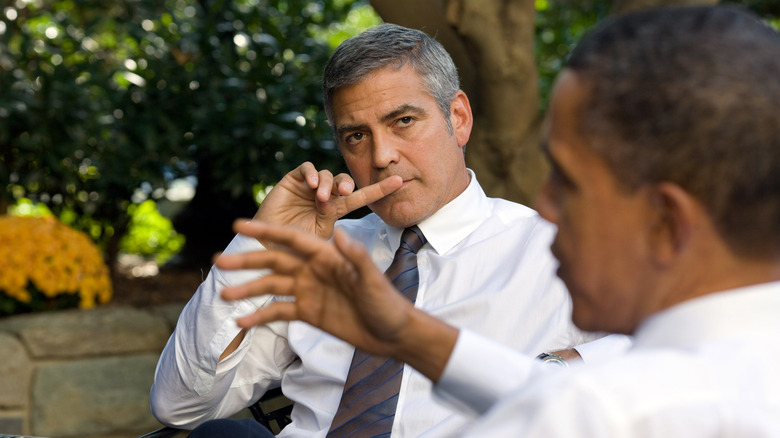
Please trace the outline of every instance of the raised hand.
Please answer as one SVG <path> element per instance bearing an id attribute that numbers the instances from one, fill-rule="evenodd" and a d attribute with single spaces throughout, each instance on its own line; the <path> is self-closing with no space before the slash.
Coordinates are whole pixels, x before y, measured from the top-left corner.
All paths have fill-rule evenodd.
<path id="1" fill-rule="evenodd" d="M 278 301 L 236 321 L 244 328 L 281 320 L 301 320 L 330 333 L 370 353 L 397 358 L 408 363 L 435 381 L 443 371 L 458 335 L 457 330 L 417 309 L 395 289 L 384 275 L 374 264 L 364 247 L 351 239 L 343 231 L 337 231 L 333 243 L 294 228 L 253 221 L 235 223 L 235 231 L 269 243 L 275 249 L 220 256 L 216 263 L 220 269 L 271 269 L 272 273 L 238 286 L 227 288 L 222 291 L 222 297 L 230 301 L 266 294 L 295 297 L 290 301 Z"/>
<path id="2" fill-rule="evenodd" d="M 318 171 L 311 162 L 306 162 L 287 174 L 264 199 L 254 219 L 275 224 L 287 224 L 325 238 L 330 238 L 333 234 L 335 221 L 352 211 L 377 201 L 401 187 L 403 180 L 397 175 L 354 191 L 354 181 L 346 174 L 333 175 L 327 170 Z"/>
<path id="3" fill-rule="evenodd" d="M 253 221 L 235 223 L 235 231 L 271 244 L 274 249 L 240 254 L 223 255 L 215 262 L 220 269 L 271 269 L 273 273 L 241 285 L 225 289 L 222 293 L 223 298 L 230 300 L 265 294 L 293 296 L 295 301 L 278 301 L 238 320 L 240 326 L 249 327 L 277 320 L 301 320 L 318 327 L 362 348 L 381 348 L 382 343 L 394 341 L 397 334 L 407 322 L 409 312 L 413 310 L 412 304 L 397 292 L 383 274 L 373 263 L 365 249 L 342 232 L 336 232 L 335 245 L 323 239 L 292 228 Z"/>

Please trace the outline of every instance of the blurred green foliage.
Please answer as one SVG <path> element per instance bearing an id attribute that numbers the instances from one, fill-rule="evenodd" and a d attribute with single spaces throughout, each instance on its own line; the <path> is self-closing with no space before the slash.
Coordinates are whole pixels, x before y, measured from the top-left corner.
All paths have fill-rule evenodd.
<path id="1" fill-rule="evenodd" d="M 129 224 L 128 231 L 122 238 L 120 242 L 120 252 L 139 255 L 155 260 L 158 264 L 162 264 L 178 252 L 184 243 L 184 237 L 175 231 L 170 220 L 163 216 L 159 211 L 156 203 L 152 200 L 146 200 L 137 204 L 131 204 L 128 208 Z M 8 213 L 15 216 L 46 217 L 53 214 L 47 206 L 41 202 L 36 203 L 27 198 L 22 198 L 9 208 Z M 73 215 L 68 213 L 63 216 L 69 217 Z"/>
<path id="2" fill-rule="evenodd" d="M 589 28 L 608 15 L 612 2 L 604 0 L 535 0 L 536 15 L 535 24 L 535 54 L 539 77 L 540 101 L 540 111 L 544 112 L 547 106 L 549 97 L 554 81 L 564 62 L 565 58 Z"/>
<path id="3" fill-rule="evenodd" d="M 19 216 L 42 217 L 52 215 L 52 213 L 46 205 L 42 203 L 35 203 L 31 200 L 27 198 L 21 198 L 7 210 L 9 214 Z"/>
<path id="4" fill-rule="evenodd" d="M 609 15 L 612 7 L 612 0 L 535 0 L 536 15 L 535 24 L 535 52 L 539 75 L 540 101 L 540 111 L 544 111 L 547 106 L 553 83 L 567 56 L 587 30 Z M 776 29 L 780 31 L 780 0 L 724 0 L 720 2 L 740 5 L 758 14 Z"/>
<path id="5" fill-rule="evenodd" d="M 235 196 L 252 195 L 252 186 L 276 181 L 294 164 L 307 160 L 335 169 L 342 165 L 321 108 L 320 73 L 335 41 L 357 31 L 372 11 L 363 3 L 352 0 L 315 1 L 303 0 L 57 0 L 18 0 L 0 10 L 0 206 L 4 209 L 22 197 L 46 204 L 51 211 L 78 229 L 86 230 L 111 252 L 130 222 L 127 213 L 133 195 L 140 186 L 149 198 L 161 198 L 172 179 L 197 173 L 199 166 L 208 164 L 214 183 Z"/>
<path id="6" fill-rule="evenodd" d="M 138 204 L 131 205 L 128 211 L 130 218 L 130 223 L 128 231 L 122 238 L 120 248 L 123 253 L 136 254 L 152 259 L 159 265 L 163 264 L 180 250 L 184 243 L 184 237 L 174 230 L 171 220 L 161 215 L 156 207 L 156 203 L 150 199 Z"/>

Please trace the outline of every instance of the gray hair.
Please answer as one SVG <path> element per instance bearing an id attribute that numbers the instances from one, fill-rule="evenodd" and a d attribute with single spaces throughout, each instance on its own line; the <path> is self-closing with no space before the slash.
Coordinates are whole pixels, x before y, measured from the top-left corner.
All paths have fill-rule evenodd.
<path id="1" fill-rule="evenodd" d="M 343 42 L 336 50 L 329 60 L 325 68 L 323 79 L 324 107 L 329 120 L 334 123 L 334 115 L 332 101 L 335 91 L 343 87 L 358 84 L 374 71 L 389 66 L 399 69 L 405 66 L 408 62 L 421 78 L 423 85 L 431 96 L 437 101 L 438 106 L 444 115 L 451 134 L 453 129 L 450 120 L 450 105 L 460 87 L 457 70 L 450 56 L 440 43 L 421 31 L 392 24 L 383 24 L 367 30 Z"/>
<path id="2" fill-rule="evenodd" d="M 780 35 L 751 14 L 737 7 L 717 6 L 689 6 L 651 10 L 608 20 L 580 43 L 567 61 L 567 68 L 583 79 L 589 88 L 583 107 L 580 130 L 589 148 L 601 156 L 624 187 L 629 190 L 664 181 L 673 182 L 692 194 L 704 206 L 724 240 L 735 253 L 748 257 L 780 256 L 780 54 Z"/>

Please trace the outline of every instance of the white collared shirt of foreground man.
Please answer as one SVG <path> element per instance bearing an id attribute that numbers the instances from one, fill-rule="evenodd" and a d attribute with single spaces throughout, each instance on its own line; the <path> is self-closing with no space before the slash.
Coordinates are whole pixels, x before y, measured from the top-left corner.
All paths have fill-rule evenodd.
<path id="1" fill-rule="evenodd" d="M 679 304 L 645 320 L 634 333 L 634 345 L 623 355 L 598 364 L 578 364 L 553 376 L 529 357 L 515 354 L 489 340 L 462 330 L 444 373 L 436 386 L 436 393 L 460 407 L 485 415 L 466 432 L 467 437 L 517 436 L 519 430 L 525 438 L 586 437 L 633 437 L 660 438 L 692 436 L 709 437 L 780 437 L 780 419 L 774 413 L 780 411 L 780 380 L 776 369 L 780 366 L 780 344 L 777 339 L 780 327 L 780 281 L 711 294 Z M 478 362 L 473 360 L 475 353 L 484 359 Z M 517 388 L 508 394 L 506 387 Z M 488 378 L 501 375 L 501 380 Z"/>

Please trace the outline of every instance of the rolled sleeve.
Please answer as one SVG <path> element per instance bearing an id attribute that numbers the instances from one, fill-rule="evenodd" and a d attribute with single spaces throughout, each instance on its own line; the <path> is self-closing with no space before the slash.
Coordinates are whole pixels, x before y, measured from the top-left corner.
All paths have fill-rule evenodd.
<path id="1" fill-rule="evenodd" d="M 272 301 L 273 297 L 268 295 L 234 302 L 222 300 L 220 291 L 228 286 L 244 283 L 262 276 L 264 272 L 259 270 L 225 271 L 212 267 L 206 279 L 182 311 L 175 330 L 162 353 L 158 363 L 151 392 L 152 412 L 164 424 L 180 427 L 191 427 L 210 419 L 228 416 L 248 406 L 268 389 L 280 381 L 282 369 L 295 358 L 287 343 L 287 323 L 276 323 L 248 330 L 238 349 L 220 363 L 219 358 L 241 330 L 235 321 L 238 317 L 249 314 Z M 265 249 L 254 239 L 239 235 L 228 246 L 224 253 L 237 253 Z"/>

